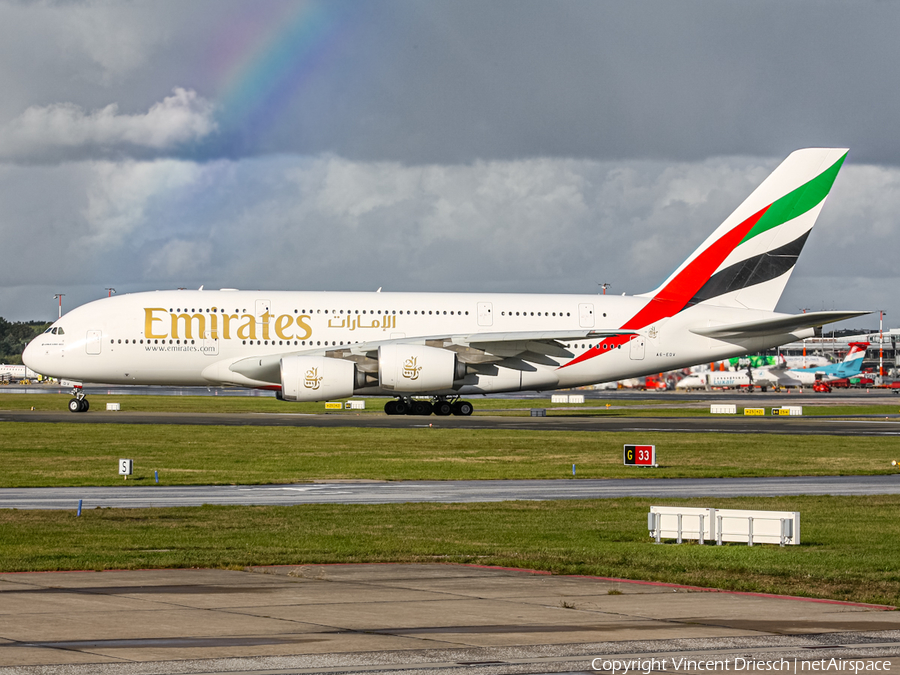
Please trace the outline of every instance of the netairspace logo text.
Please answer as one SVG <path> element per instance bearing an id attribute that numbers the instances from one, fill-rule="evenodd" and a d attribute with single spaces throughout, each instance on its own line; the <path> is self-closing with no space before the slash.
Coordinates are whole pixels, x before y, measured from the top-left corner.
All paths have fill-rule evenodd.
<path id="1" fill-rule="evenodd" d="M 890 672 L 891 662 L 884 660 L 848 660 L 835 658 L 815 660 L 786 659 L 782 658 L 775 660 L 759 660 L 748 658 L 736 657 L 713 660 L 701 660 L 682 658 L 627 660 L 596 658 L 592 660 L 592 669 L 599 671 L 605 671 L 620 675 L 637 674 L 649 675 L 654 672 L 677 671 L 744 672 L 773 672 L 794 673 L 839 672 L 856 674 L 865 671 Z"/>

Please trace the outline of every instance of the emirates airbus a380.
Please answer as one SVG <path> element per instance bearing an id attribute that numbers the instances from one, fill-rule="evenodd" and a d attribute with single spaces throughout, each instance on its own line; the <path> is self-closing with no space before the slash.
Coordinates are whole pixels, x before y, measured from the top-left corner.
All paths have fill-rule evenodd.
<path id="1" fill-rule="evenodd" d="M 826 311 L 792 315 L 773 312 L 847 153 L 846 149 L 806 149 L 794 152 L 654 291 L 636 296 L 464 293 L 296 292 L 217 290 L 144 292 L 101 299 L 68 312 L 27 346 L 22 360 L 38 373 L 80 382 L 156 385 L 234 385 L 275 390 L 278 397 L 288 401 L 320 401 L 357 395 L 392 396 L 385 406 L 387 414 L 470 415 L 474 407 L 462 395 L 575 387 L 649 374 L 742 355 L 812 336 L 824 324 L 868 313 L 863 311 Z M 69 410 L 82 413 L 89 408 L 80 384 L 76 384 Z"/>

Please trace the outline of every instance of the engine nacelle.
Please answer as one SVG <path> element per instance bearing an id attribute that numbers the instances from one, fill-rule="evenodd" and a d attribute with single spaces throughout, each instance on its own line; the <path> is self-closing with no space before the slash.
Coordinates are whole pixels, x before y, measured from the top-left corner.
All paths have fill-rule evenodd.
<path id="1" fill-rule="evenodd" d="M 380 346 L 378 355 L 380 388 L 388 391 L 413 393 L 418 392 L 430 392 L 451 389 L 455 380 L 462 379 L 466 374 L 465 364 L 459 362 L 456 353 L 448 350 L 420 345 L 404 344 L 389 344 Z"/>
<path id="2" fill-rule="evenodd" d="M 355 389 L 365 385 L 364 373 L 358 372 L 355 362 L 319 356 L 290 356 L 281 359 L 280 365 L 282 389 L 282 395 L 285 400 L 302 402 L 319 401 L 352 396 Z"/>

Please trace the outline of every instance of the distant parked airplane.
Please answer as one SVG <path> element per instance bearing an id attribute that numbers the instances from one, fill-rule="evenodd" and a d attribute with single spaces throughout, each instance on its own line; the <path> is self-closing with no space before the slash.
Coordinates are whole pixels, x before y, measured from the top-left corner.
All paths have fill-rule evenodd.
<path id="1" fill-rule="evenodd" d="M 802 369 L 786 369 L 775 366 L 748 369 L 739 371 L 711 371 L 692 375 L 684 378 L 676 384 L 676 389 L 723 388 L 731 388 L 756 386 L 764 390 L 770 387 L 796 387 L 811 386 L 818 380 L 826 381 L 853 376 L 859 374 L 869 343 L 865 342 L 850 343 L 851 348 L 844 360 L 840 363 Z"/>
<path id="2" fill-rule="evenodd" d="M 39 374 L 24 365 L 16 364 L 0 364 L 0 378 L 7 376 L 11 379 L 15 380 L 30 379 L 36 379 Z"/>
<path id="3" fill-rule="evenodd" d="M 796 368 L 779 371 L 773 371 L 777 376 L 779 385 L 784 387 L 799 386 L 811 386 L 818 380 L 828 381 L 836 379 L 852 377 L 859 374 L 870 343 L 866 342 L 854 342 L 850 344 L 850 349 L 842 362 L 825 366 L 817 366 L 806 368 Z"/>

